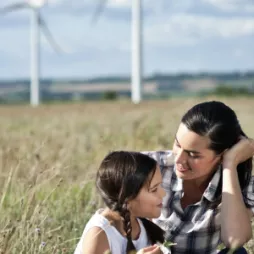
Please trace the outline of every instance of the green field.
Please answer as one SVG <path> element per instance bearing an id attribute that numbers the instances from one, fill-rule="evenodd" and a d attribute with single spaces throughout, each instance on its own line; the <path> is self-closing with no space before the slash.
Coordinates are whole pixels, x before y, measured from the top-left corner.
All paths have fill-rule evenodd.
<path id="1" fill-rule="evenodd" d="M 113 102 L 91 102 L 82 104 L 46 105 L 35 109 L 25 106 L 8 106 L 0 108 L 0 137 L 1 141 L 0 174 L 0 253 L 10 254 L 61 253 L 72 253 L 84 228 L 85 223 L 97 207 L 102 205 L 94 188 L 94 175 L 100 162 L 109 151 L 117 149 L 146 150 L 171 149 L 174 136 L 182 114 L 193 105 L 203 100 L 191 97 L 191 99 L 174 99 L 166 101 L 153 101 L 145 102 L 140 105 L 133 105 L 127 101 Z M 246 98 L 236 98 L 234 99 L 221 99 L 235 110 L 245 132 L 254 138 L 254 100 Z M 250 252 L 254 250 L 254 246 L 251 241 L 248 245 Z"/>

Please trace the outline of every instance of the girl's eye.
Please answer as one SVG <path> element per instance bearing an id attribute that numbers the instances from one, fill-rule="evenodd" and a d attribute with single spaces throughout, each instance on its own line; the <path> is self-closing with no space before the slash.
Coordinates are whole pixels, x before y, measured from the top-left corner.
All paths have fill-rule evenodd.
<path id="1" fill-rule="evenodd" d="M 153 193 L 157 192 L 157 188 L 150 191 L 152 192 Z"/>

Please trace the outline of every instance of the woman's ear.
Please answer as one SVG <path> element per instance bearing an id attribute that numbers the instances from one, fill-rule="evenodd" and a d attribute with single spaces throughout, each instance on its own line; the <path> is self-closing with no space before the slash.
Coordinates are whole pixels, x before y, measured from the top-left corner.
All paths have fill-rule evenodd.
<path id="1" fill-rule="evenodd" d="M 222 162 L 224 154 L 230 149 L 226 149 L 220 154 L 221 158 L 221 162 Z"/>
<path id="2" fill-rule="evenodd" d="M 218 162 L 220 165 L 223 161 L 223 157 L 226 152 L 228 149 L 225 149 L 224 151 L 217 155 L 216 156 L 218 159 L 219 157 Z"/>

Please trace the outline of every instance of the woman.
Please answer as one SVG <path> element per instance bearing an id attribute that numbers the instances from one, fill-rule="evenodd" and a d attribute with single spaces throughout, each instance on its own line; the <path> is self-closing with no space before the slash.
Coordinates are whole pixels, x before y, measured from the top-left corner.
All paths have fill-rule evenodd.
<path id="1" fill-rule="evenodd" d="M 100 209 L 95 213 L 87 224 L 74 254 L 103 254 L 108 250 L 113 254 L 123 254 L 138 250 L 138 254 L 146 253 L 149 254 L 161 254 L 160 247 L 156 245 L 149 246 L 158 242 L 164 243 L 164 232 L 156 225 L 144 218 L 158 218 L 161 212 L 162 202 L 165 192 L 161 185 L 162 179 L 160 170 L 155 160 L 142 153 L 117 151 L 109 154 L 103 160 L 97 173 L 96 184 L 99 191 L 106 205 L 106 209 Z"/>
<path id="2" fill-rule="evenodd" d="M 176 133 L 173 151 L 146 152 L 152 157 L 156 159 L 160 164 L 163 177 L 163 187 L 166 191 L 166 195 L 163 201 L 162 215 L 153 221 L 166 231 L 166 239 L 177 243 L 172 249 L 172 253 L 216 253 L 219 244 L 223 242 L 227 248 L 236 249 L 235 253 L 247 253 L 242 246 L 252 237 L 251 220 L 254 210 L 254 180 L 251 176 L 252 166 L 252 157 L 254 153 L 254 147 L 253 140 L 248 139 L 244 133 L 233 110 L 221 102 L 212 101 L 199 104 L 190 109 L 182 118 L 180 125 Z"/>

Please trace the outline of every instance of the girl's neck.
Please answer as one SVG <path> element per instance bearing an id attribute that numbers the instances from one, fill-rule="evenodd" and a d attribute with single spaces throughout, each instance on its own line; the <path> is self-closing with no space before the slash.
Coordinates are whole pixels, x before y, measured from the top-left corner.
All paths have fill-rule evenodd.
<path id="1" fill-rule="evenodd" d="M 123 219 L 118 212 L 112 211 L 111 209 L 107 208 L 100 214 L 103 216 L 109 221 L 111 225 L 115 227 L 123 236 L 126 236 L 126 234 L 124 230 L 124 226 Z M 132 235 L 132 239 L 135 240 L 139 237 L 141 229 L 136 217 L 131 216 Z"/>

